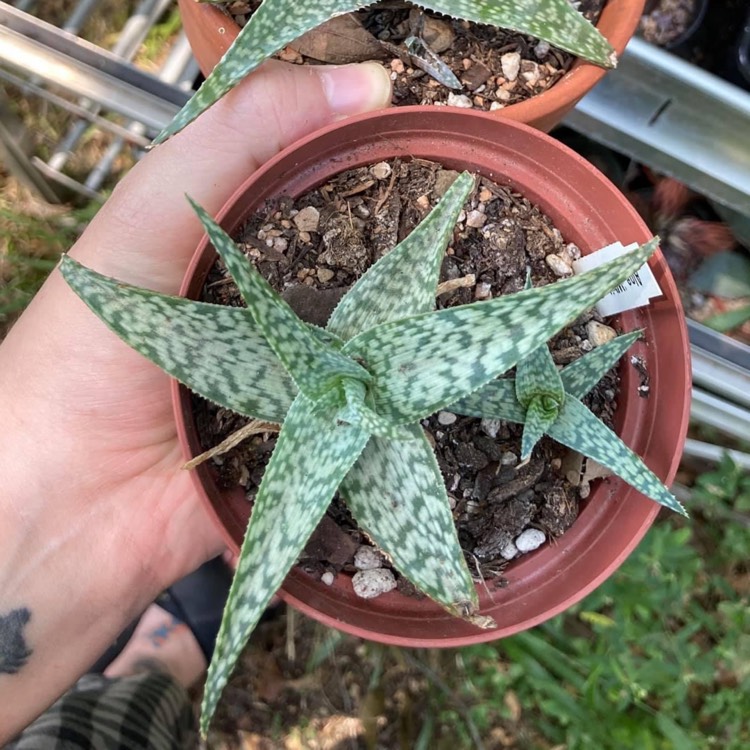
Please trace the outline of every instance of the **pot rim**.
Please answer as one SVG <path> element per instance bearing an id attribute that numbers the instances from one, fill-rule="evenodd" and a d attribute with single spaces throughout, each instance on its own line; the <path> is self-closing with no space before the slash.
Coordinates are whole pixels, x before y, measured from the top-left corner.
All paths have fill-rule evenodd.
<path id="1" fill-rule="evenodd" d="M 574 525 L 559 539 L 554 551 L 549 544 L 508 567 L 508 577 L 516 591 L 557 580 L 562 588 L 569 586 L 563 574 L 579 564 L 569 558 L 581 554 L 581 539 L 607 557 L 607 561 L 571 593 L 519 623 L 489 631 L 453 632 L 456 619 L 434 606 L 427 619 L 419 613 L 405 618 L 390 609 L 391 598 L 407 599 L 396 592 L 367 602 L 359 601 L 373 617 L 391 619 L 390 632 L 385 633 L 342 620 L 350 615 L 350 601 L 322 612 L 316 608 L 332 594 L 323 583 L 311 594 L 317 583 L 300 571 L 292 571 L 280 593 L 284 600 L 323 623 L 372 640 L 404 646 L 459 646 L 494 640 L 538 624 L 574 604 L 605 580 L 636 547 L 661 508 L 619 480 L 600 481 Z M 231 234 L 232 213 L 239 201 L 252 194 L 253 210 L 271 193 L 282 190 L 258 187 L 271 178 L 321 183 L 335 173 L 360 165 L 350 156 L 331 157 L 333 141 L 336 147 L 365 148 L 367 144 L 398 151 L 405 148 L 400 137 L 406 137 L 406 127 L 415 121 L 443 147 L 446 134 L 436 123 L 448 123 L 461 145 L 464 161 L 471 150 L 469 132 L 476 128 L 493 135 L 492 149 L 501 149 L 509 139 L 527 143 L 526 151 L 557 154 L 556 163 L 536 166 L 536 175 L 542 172 L 540 195 L 547 194 L 550 180 L 565 181 L 557 173 L 563 169 L 587 175 L 594 183 L 591 199 L 598 204 L 606 195 L 617 202 L 617 210 L 643 242 L 650 233 L 626 199 L 588 162 L 552 138 L 522 124 L 500 120 L 483 113 L 435 107 L 403 107 L 354 117 L 314 133 L 281 152 L 238 188 L 216 218 Z M 628 329 L 669 320 L 671 341 L 651 340 L 638 351 L 651 361 L 650 352 L 669 353 L 679 360 L 668 376 L 677 380 L 661 392 L 657 376 L 655 389 L 664 400 L 652 402 L 647 409 L 637 400 L 629 413 L 626 399 L 622 428 L 637 436 L 636 442 L 627 441 L 635 451 L 658 450 L 661 476 L 667 484 L 674 478 L 688 425 L 690 384 L 689 345 L 678 293 L 659 251 L 650 262 L 668 299 L 624 315 Z M 173 380 L 173 398 L 180 439 L 187 459 L 192 428 L 182 419 L 186 405 L 186 392 Z M 407 619 L 411 628 L 424 624 L 445 626 L 451 632 L 438 636 L 399 635 L 399 629 Z M 180 293 L 184 295 L 197 268 L 206 261 L 208 241 L 204 237 L 192 260 Z M 608 536 L 616 532 L 617 523 L 628 527 L 628 537 L 613 552 Z M 673 422 L 667 447 L 653 413 L 658 412 Z M 208 467 L 199 467 L 192 477 L 203 498 L 209 503 L 203 484 Z M 571 190 L 571 206 L 592 205 L 588 200 Z M 310 156 L 322 142 L 330 146 L 322 156 Z M 623 371 L 623 384 L 632 383 L 631 367 Z M 594 219 L 586 216 L 584 234 L 593 230 Z M 414 157 L 433 158 L 416 149 Z M 211 506 L 211 514 L 217 522 L 220 514 Z M 224 536 L 229 541 L 232 534 L 224 527 Z M 540 197 L 543 211 L 552 213 Z M 583 251 L 593 249 L 578 241 Z M 669 410 L 663 405 L 672 398 Z M 491 596 L 502 597 L 504 590 Z M 371 163 L 383 157 L 373 156 Z M 547 576 L 543 581 L 539 569 Z"/>
<path id="2" fill-rule="evenodd" d="M 496 111 L 491 115 L 532 124 L 545 130 L 549 130 L 562 119 L 563 115 L 607 74 L 608 69 L 577 59 L 569 71 L 547 90 L 527 100 Z M 204 74 L 208 74 L 221 56 L 225 53 L 240 31 L 239 26 L 218 7 L 193 0 L 178 0 L 184 27 Z M 608 40 L 619 57 L 637 28 L 646 0 L 608 0 L 596 25 Z"/>

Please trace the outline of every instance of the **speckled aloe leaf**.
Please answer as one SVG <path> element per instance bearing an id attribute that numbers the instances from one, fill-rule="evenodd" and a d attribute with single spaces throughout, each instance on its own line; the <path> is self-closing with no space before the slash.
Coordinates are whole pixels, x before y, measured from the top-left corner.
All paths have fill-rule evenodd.
<path id="1" fill-rule="evenodd" d="M 336 418 L 341 421 L 358 426 L 372 435 L 392 440 L 400 441 L 413 439 L 413 435 L 402 425 L 395 425 L 385 420 L 366 405 L 366 389 L 363 383 L 349 379 L 344 382 L 343 387 L 346 400 L 346 405 L 337 411 Z"/>
<path id="2" fill-rule="evenodd" d="M 640 458 L 575 397 L 568 396 L 558 418 L 548 431 L 550 437 L 607 467 L 643 494 L 670 509 L 684 515 L 688 515 L 683 507 L 656 476 L 648 469 Z"/>
<path id="3" fill-rule="evenodd" d="M 316 414 L 309 399 L 299 394 L 288 413 L 256 497 L 205 685 L 201 719 L 201 731 L 205 735 L 222 691 L 251 633 L 271 598 L 278 589 L 323 515 L 340 483 L 367 444 L 368 434 L 356 427 L 336 426 L 332 414 Z"/>
<path id="4" fill-rule="evenodd" d="M 211 241 L 238 287 L 259 329 L 300 390 L 312 399 L 316 399 L 332 389 L 344 378 L 353 378 L 366 382 L 370 380 L 370 374 L 352 359 L 342 354 L 334 344 L 335 338 L 329 331 L 326 335 L 332 343 L 325 343 L 322 336 L 311 333 L 310 326 L 303 322 L 257 271 L 229 236 L 198 204 L 189 199 Z"/>
<path id="5" fill-rule="evenodd" d="M 543 394 L 534 397 L 530 400 L 526 408 L 520 457 L 522 461 L 526 461 L 530 456 L 536 444 L 548 431 L 557 418 L 560 408 L 560 402 L 548 395 Z"/>
<path id="6" fill-rule="evenodd" d="M 605 67 L 615 67 L 617 60 L 613 48 L 600 32 L 575 9 L 568 0 L 419 0 L 416 4 L 426 9 L 459 19 L 482 23 L 515 31 L 542 39 L 579 57 Z"/>
<path id="7" fill-rule="evenodd" d="M 178 132 L 217 101 L 265 60 L 305 33 L 335 16 L 354 11 L 372 4 L 358 0 L 318 0 L 309 3 L 296 0 L 264 0 L 216 67 L 197 92 L 153 142 L 158 144 Z M 605 38 L 565 0 L 432 0 L 428 2 L 415 3 L 426 9 L 463 19 L 514 30 L 543 39 L 582 58 L 606 67 L 612 67 L 617 63 L 614 51 Z"/>
<path id="8" fill-rule="evenodd" d="M 356 283 L 337 306 L 328 322 L 327 329 L 345 340 L 368 329 L 383 323 L 434 309 L 436 289 L 443 257 L 463 206 L 474 185 L 474 177 L 465 171 L 459 175 L 440 201 L 425 219 L 403 241 L 371 267 Z"/>
<path id="9" fill-rule="evenodd" d="M 397 568 L 422 591 L 457 616 L 471 618 L 477 612 L 477 596 L 459 544 L 444 484 L 433 451 L 419 425 L 410 425 L 407 429 L 413 434 L 414 440 L 396 443 L 378 438 L 371 439 L 359 460 L 342 484 L 341 492 L 359 524 L 381 549 L 387 553 Z"/>
<path id="10" fill-rule="evenodd" d="M 217 101 L 263 62 L 291 42 L 335 16 L 361 9 L 369 4 L 360 0 L 316 0 L 312 2 L 301 2 L 297 0 L 264 0 L 250 18 L 234 42 L 196 93 L 178 113 L 169 125 L 157 137 L 153 143 L 160 143 L 181 130 L 188 124 Z"/>
<path id="11" fill-rule="evenodd" d="M 561 378 L 548 347 L 547 343 L 543 343 L 519 362 L 516 369 L 516 393 L 518 400 L 522 405 L 527 406 L 531 400 L 542 394 L 549 395 L 561 405 L 565 394 Z"/>
<path id="12" fill-rule="evenodd" d="M 561 378 L 546 342 L 534 350 L 517 364 L 515 381 L 517 401 L 527 409 L 522 438 L 521 461 L 529 458 L 534 447 L 546 432 L 549 426 L 554 422 L 565 399 L 565 394 Z M 531 280 L 527 278 L 527 288 L 531 288 Z"/>
<path id="13" fill-rule="evenodd" d="M 566 394 L 581 399 L 592 389 L 617 362 L 641 335 L 642 331 L 638 330 L 617 337 L 597 347 L 588 353 L 563 368 L 560 374 Z"/>
<path id="14" fill-rule="evenodd" d="M 245 415 L 280 424 L 298 391 L 296 386 L 258 329 L 248 310 L 217 306 L 164 295 L 127 285 L 88 269 L 66 255 L 60 263 L 61 273 L 73 290 L 104 323 L 126 343 L 175 378 L 209 400 Z"/>
<path id="15" fill-rule="evenodd" d="M 381 325 L 360 334 L 345 344 L 342 352 L 363 362 L 374 378 L 371 388 L 374 410 L 395 423 L 403 424 L 417 421 L 465 396 L 514 366 L 639 268 L 656 249 L 659 239 L 655 239 L 640 248 L 584 274 L 550 285 L 483 302 L 442 310 Z"/>
<path id="16" fill-rule="evenodd" d="M 515 382 L 515 378 L 500 378 L 492 381 L 481 388 L 449 406 L 449 411 L 459 414 L 481 418 L 500 419 L 517 423 L 525 423 L 525 408 L 517 401 Z"/>

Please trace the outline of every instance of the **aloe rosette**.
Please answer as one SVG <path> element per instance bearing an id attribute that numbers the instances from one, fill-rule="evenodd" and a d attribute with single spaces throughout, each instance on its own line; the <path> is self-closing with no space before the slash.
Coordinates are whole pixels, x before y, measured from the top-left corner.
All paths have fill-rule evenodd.
<path id="1" fill-rule="evenodd" d="M 497 377 L 536 354 L 553 335 L 637 270 L 656 249 L 657 240 L 587 273 L 551 285 L 464 306 L 434 311 L 441 261 L 474 180 L 464 172 L 413 233 L 370 268 L 344 296 L 324 329 L 304 323 L 268 284 L 224 231 L 199 206 L 194 206 L 209 237 L 238 286 L 248 308 L 227 308 L 158 294 L 117 282 L 64 257 L 60 268 L 69 285 L 120 338 L 198 394 L 244 415 L 283 425 L 256 497 L 205 688 L 201 728 L 205 733 L 222 691 L 252 630 L 339 489 L 358 522 L 407 579 L 450 612 L 481 627 L 492 627 L 492 621 L 479 615 L 477 594 L 460 548 L 446 492 L 434 455 L 418 421 L 499 382 Z M 580 391 L 591 380 L 579 365 L 568 378 Z"/>
<path id="2" fill-rule="evenodd" d="M 360 0 L 318 0 L 308 3 L 297 0 L 263 0 L 226 53 L 196 93 L 153 142 L 158 144 L 178 132 L 218 100 L 266 60 L 303 35 L 334 17 L 366 8 L 374 3 Z M 586 60 L 608 68 L 616 66 L 616 55 L 608 40 L 566 0 L 421 0 L 412 4 L 420 8 L 462 20 L 504 28 L 539 38 Z"/>

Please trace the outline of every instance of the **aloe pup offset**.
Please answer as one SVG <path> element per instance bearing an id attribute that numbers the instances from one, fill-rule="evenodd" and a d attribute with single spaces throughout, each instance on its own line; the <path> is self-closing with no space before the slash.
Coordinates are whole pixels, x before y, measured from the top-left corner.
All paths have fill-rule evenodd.
<path id="1" fill-rule="evenodd" d="M 232 45 L 198 91 L 175 117 L 168 127 L 153 142 L 159 143 L 178 132 L 219 99 L 267 59 L 304 34 L 336 16 L 360 10 L 375 3 L 361 0 L 317 0 L 310 2 L 295 0 L 263 0 Z M 616 56 L 611 46 L 598 30 L 565 0 L 420 0 L 412 4 L 423 9 L 455 18 L 512 30 L 544 40 L 581 58 L 605 67 L 615 67 Z M 214 3 L 222 0 L 207 0 Z"/>
<path id="2" fill-rule="evenodd" d="M 345 295 L 323 330 L 304 323 L 267 284 L 223 230 L 198 206 L 194 206 L 212 242 L 238 286 L 248 308 L 227 308 L 162 295 L 116 282 L 64 257 L 60 268 L 68 283 L 100 318 L 125 341 L 196 392 L 242 414 L 282 424 L 278 441 L 258 491 L 205 689 L 202 728 L 205 733 L 222 690 L 252 630 L 339 489 L 361 527 L 417 587 L 455 615 L 487 628 L 494 624 L 479 615 L 477 595 L 459 545 L 446 491 L 432 450 L 419 424 L 421 419 L 476 392 L 540 348 L 554 334 L 639 268 L 657 247 L 656 240 L 591 272 L 547 286 L 483 302 L 435 311 L 435 296 L 442 259 L 463 205 L 473 186 L 473 178 L 464 172 L 416 230 L 368 270 Z"/>

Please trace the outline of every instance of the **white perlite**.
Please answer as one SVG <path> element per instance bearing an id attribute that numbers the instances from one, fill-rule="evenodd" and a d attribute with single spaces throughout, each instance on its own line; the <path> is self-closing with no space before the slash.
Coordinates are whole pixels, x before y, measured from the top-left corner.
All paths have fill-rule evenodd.
<path id="1" fill-rule="evenodd" d="M 497 419 L 493 419 L 483 418 L 481 421 L 481 430 L 492 439 L 496 438 L 502 424 L 501 420 Z"/>
<path id="2" fill-rule="evenodd" d="M 536 529 L 527 529 L 515 539 L 515 545 L 520 553 L 526 553 L 534 550 L 540 547 L 545 542 L 546 538 L 545 534 L 541 531 Z"/>
<path id="3" fill-rule="evenodd" d="M 521 63 L 521 55 L 517 52 L 503 54 L 501 58 L 501 64 L 503 75 L 507 81 L 511 82 L 517 79 Z"/>
<path id="4" fill-rule="evenodd" d="M 357 550 L 354 557 L 354 566 L 360 571 L 376 569 L 380 568 L 383 563 L 383 559 L 379 552 L 372 547 L 366 545 L 362 545 Z"/>
<path id="5" fill-rule="evenodd" d="M 473 107 L 473 104 L 470 98 L 466 95 L 460 94 L 449 93 L 447 102 L 448 106 L 468 109 Z"/>
<path id="6" fill-rule="evenodd" d="M 379 180 L 383 180 L 389 177 L 392 170 L 390 165 L 386 162 L 381 162 L 374 165 L 370 168 L 370 172 L 372 176 Z"/>
<path id="7" fill-rule="evenodd" d="M 316 232 L 319 226 L 320 216 L 319 210 L 312 206 L 308 206 L 300 211 L 293 219 L 296 226 L 300 232 Z"/>
<path id="8" fill-rule="evenodd" d="M 454 424 L 457 420 L 456 414 L 450 412 L 444 411 L 440 411 L 437 416 L 437 420 L 440 425 L 446 426 Z"/>
<path id="9" fill-rule="evenodd" d="M 512 560 L 519 554 L 519 550 L 513 542 L 511 542 L 501 549 L 500 554 L 501 557 L 506 560 Z"/>
<path id="10" fill-rule="evenodd" d="M 360 571 L 353 576 L 352 582 L 355 593 L 359 597 L 367 599 L 374 598 L 395 589 L 397 584 L 395 578 L 390 570 L 380 568 L 376 569 Z"/>
<path id="11" fill-rule="evenodd" d="M 478 210 L 473 210 L 468 212 L 466 222 L 467 226 L 474 228 L 481 228 L 485 223 L 487 218 L 485 214 Z"/>
<path id="12" fill-rule="evenodd" d="M 514 452 L 508 451 L 502 454 L 500 460 L 501 465 L 506 466 L 513 466 L 517 464 L 519 459 L 517 455 Z"/>
<path id="13" fill-rule="evenodd" d="M 571 265 L 564 260 L 560 255 L 554 254 L 548 254 L 545 259 L 547 264 L 556 276 L 563 277 L 572 275 L 573 271 Z"/>
<path id="14" fill-rule="evenodd" d="M 586 324 L 587 337 L 594 348 L 608 342 L 616 337 L 616 331 L 609 326 L 593 320 Z"/>
<path id="15" fill-rule="evenodd" d="M 335 577 L 333 573 L 329 571 L 327 571 L 321 575 L 321 580 L 325 585 L 330 586 L 333 584 Z"/>

